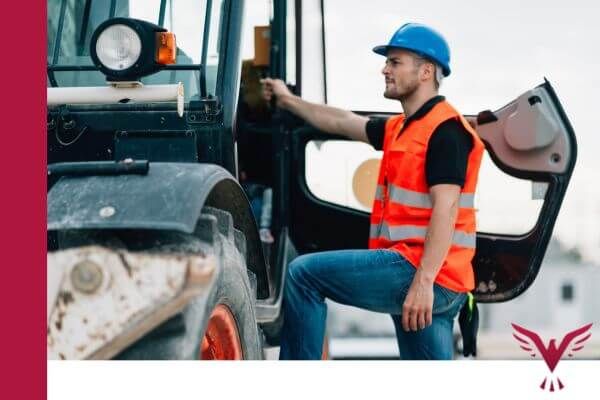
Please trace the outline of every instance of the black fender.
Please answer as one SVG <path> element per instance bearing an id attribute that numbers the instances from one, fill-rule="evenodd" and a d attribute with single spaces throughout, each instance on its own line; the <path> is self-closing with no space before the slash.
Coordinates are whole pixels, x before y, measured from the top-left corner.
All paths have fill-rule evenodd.
<path id="1" fill-rule="evenodd" d="M 212 206 L 228 212 L 232 215 L 235 228 L 243 232 L 246 238 L 248 268 L 256 275 L 258 299 L 267 298 L 270 293 L 267 264 L 264 257 L 256 223 L 248 199 L 239 184 L 229 172 L 218 165 L 190 163 L 157 163 L 149 163 L 148 173 L 144 175 L 129 174 L 117 175 L 63 176 L 51 188 L 47 195 L 47 231 L 87 229 L 142 229 L 176 231 L 192 234 L 204 206 Z"/>

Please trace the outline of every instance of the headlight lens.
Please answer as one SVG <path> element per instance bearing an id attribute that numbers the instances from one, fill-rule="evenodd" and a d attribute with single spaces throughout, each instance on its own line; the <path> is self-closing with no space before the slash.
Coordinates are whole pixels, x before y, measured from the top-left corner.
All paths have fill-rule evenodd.
<path id="1" fill-rule="evenodd" d="M 134 29 L 122 24 L 117 24 L 109 27 L 101 32 L 96 43 L 96 52 L 98 59 L 106 68 L 117 71 L 123 70 L 132 67 L 140 57 L 142 49 L 141 39 Z"/>

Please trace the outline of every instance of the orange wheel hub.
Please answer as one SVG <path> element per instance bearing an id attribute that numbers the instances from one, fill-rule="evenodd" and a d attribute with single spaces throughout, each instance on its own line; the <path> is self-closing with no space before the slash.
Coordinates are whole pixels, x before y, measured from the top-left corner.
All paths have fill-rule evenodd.
<path id="1" fill-rule="evenodd" d="M 329 360 L 329 341 L 327 335 L 325 335 L 323 345 L 322 351 L 322 355 L 321 360 Z"/>
<path id="2" fill-rule="evenodd" d="M 223 304 L 219 304 L 214 309 L 209 319 L 208 325 L 201 344 L 200 355 L 201 359 L 206 360 L 242 360 L 242 349 L 236 322 L 229 308 Z"/>

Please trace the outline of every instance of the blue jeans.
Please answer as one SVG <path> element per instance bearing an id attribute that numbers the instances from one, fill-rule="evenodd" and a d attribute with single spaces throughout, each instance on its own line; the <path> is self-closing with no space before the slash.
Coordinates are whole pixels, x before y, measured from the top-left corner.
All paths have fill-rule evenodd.
<path id="1" fill-rule="evenodd" d="M 336 302 L 377 312 L 390 314 L 394 323 L 401 358 L 409 360 L 434 359 L 453 359 L 453 321 L 467 297 L 465 293 L 457 293 L 434 283 L 434 296 L 432 324 L 426 328 L 415 332 L 404 332 L 401 323 L 401 310 L 416 270 L 401 254 L 392 250 L 380 249 L 378 250 L 351 250 L 331 251 L 304 255 L 297 258 L 289 265 L 285 284 L 283 304 L 284 321 L 281 333 L 280 359 L 320 359 L 324 340 L 327 309 L 325 302 L 326 297 Z"/>

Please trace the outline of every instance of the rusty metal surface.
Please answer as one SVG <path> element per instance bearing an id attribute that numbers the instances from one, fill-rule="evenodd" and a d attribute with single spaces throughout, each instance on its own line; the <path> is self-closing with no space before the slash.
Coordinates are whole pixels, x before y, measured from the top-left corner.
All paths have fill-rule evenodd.
<path id="1" fill-rule="evenodd" d="M 257 291 L 260 299 L 268 298 L 271 291 L 269 279 L 270 275 L 251 208 L 245 193 L 233 176 L 220 166 L 211 164 L 150 162 L 147 175 L 89 176 L 64 176 L 50 188 L 47 197 L 47 230 L 52 231 L 102 229 L 146 229 L 181 232 L 190 234 L 194 232 L 204 206 L 216 207 L 231 214 L 236 228 L 245 235 L 247 247 L 247 265 L 257 278 Z"/>
<path id="2" fill-rule="evenodd" d="M 134 253 L 121 250 L 113 250 L 97 246 L 90 246 L 56 252 L 48 254 L 48 302 L 47 353 L 48 359 L 105 359 L 113 356 L 182 309 L 190 299 L 208 289 L 215 275 L 216 264 L 213 256 Z"/>

